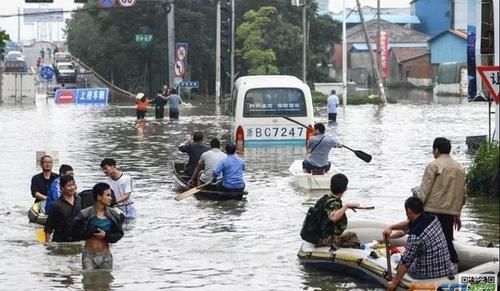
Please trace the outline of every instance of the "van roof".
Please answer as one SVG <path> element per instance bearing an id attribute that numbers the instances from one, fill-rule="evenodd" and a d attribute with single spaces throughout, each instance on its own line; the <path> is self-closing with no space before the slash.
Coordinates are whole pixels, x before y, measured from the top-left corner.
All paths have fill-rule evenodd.
<path id="1" fill-rule="evenodd" d="M 254 76 L 244 76 L 237 79 L 235 83 L 235 87 L 239 87 L 247 85 L 251 85 L 253 87 L 296 87 L 300 88 L 306 86 L 301 80 L 294 76 L 284 75 L 256 75 Z"/>

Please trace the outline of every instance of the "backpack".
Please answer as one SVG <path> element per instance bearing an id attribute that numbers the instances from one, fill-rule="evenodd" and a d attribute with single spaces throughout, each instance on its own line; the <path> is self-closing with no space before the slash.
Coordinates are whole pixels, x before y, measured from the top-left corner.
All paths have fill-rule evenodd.
<path id="1" fill-rule="evenodd" d="M 325 237 L 324 233 L 330 233 L 330 230 L 333 225 L 329 220 L 327 215 L 324 210 L 324 206 L 329 197 L 328 193 L 317 201 L 314 207 L 310 207 L 308 211 L 304 220 L 300 234 L 301 238 L 306 241 L 312 243 L 317 244 L 321 238 Z"/>
<path id="2" fill-rule="evenodd" d="M 81 191 L 81 192 L 77 194 L 80 196 L 81 200 L 81 209 L 84 209 L 88 207 L 93 206 L 95 201 L 94 202 L 93 191 L 92 189 L 88 189 L 88 190 Z M 112 193 L 112 201 L 110 206 L 112 207 L 112 206 L 116 205 L 116 198 L 113 191 L 111 189 Z"/>

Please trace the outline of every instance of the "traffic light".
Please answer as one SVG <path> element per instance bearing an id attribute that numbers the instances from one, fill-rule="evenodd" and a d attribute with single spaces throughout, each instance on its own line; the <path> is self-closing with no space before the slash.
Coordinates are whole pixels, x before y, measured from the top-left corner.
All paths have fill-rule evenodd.
<path id="1" fill-rule="evenodd" d="M 55 1 L 53 0 L 25 0 L 25 3 L 52 3 Z"/>
<path id="2" fill-rule="evenodd" d="M 231 20 L 229 17 L 221 21 L 221 41 L 223 49 L 224 52 L 229 53 L 231 52 Z"/>

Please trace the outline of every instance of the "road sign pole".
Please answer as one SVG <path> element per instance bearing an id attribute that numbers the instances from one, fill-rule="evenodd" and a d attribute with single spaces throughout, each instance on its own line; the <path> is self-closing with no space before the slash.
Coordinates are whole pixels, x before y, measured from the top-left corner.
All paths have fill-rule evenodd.
<path id="1" fill-rule="evenodd" d="M 174 3 L 172 0 L 171 5 L 171 9 L 169 13 L 167 14 L 168 36 L 168 49 L 169 79 L 169 86 L 173 86 L 174 82 L 175 72 L 175 43 L 174 10 Z"/>

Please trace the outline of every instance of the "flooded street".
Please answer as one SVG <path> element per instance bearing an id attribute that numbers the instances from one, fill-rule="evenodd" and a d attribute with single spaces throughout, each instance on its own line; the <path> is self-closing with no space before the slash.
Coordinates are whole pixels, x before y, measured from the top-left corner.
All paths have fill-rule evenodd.
<path id="1" fill-rule="evenodd" d="M 61 106 L 39 100 L 37 105 L 12 107 L 0 106 L 0 260 L 0 290 L 143 290 L 340 290 L 354 288 L 365 290 L 377 287 L 352 278 L 307 268 L 300 263 L 296 255 L 301 243 L 299 232 L 306 212 L 311 203 L 323 193 L 308 193 L 292 188 L 288 168 L 294 160 L 304 158 L 305 147 L 253 148 L 245 151 L 247 189 L 249 193 L 246 201 L 228 202 L 199 201 L 192 197 L 179 202 L 172 199 L 176 196 L 169 161 L 187 160 L 187 156 L 177 151 L 177 146 L 189 138 L 193 131 L 203 131 L 207 143 L 213 137 L 228 139 L 229 117 L 215 115 L 214 105 L 181 108 L 181 119 L 175 122 L 154 120 L 154 110 L 149 110 L 144 123 L 136 123 L 134 105 L 114 104 L 107 107 Z M 411 189 L 419 184 L 426 164 L 432 160 L 432 142 L 435 137 L 444 136 L 452 140 L 452 156 L 468 167 L 471 161 L 465 142 L 466 136 L 488 134 L 487 104 L 460 102 L 454 96 L 437 102 L 408 100 L 383 107 L 368 105 L 352 106 L 340 111 L 336 125 L 328 125 L 327 132 L 352 148 L 362 150 L 374 156 L 368 165 L 346 149 L 335 150 L 329 159 L 351 180 L 343 200 L 375 206 L 375 210 L 348 212 L 349 219 L 363 218 L 389 222 L 405 218 L 403 204 Z M 100 161 L 108 156 L 116 159 L 120 168 L 134 178 L 133 197 L 139 217 L 134 225 L 128 225 L 124 238 L 113 246 L 114 269 L 111 274 L 82 274 L 80 254 L 62 254 L 37 242 L 35 235 L 35 225 L 29 224 L 26 213 L 33 202 L 29 189 L 31 176 L 37 173 L 35 151 L 59 151 L 59 164 L 54 166 L 55 173 L 62 162 L 74 168 L 79 192 L 106 178 L 99 167 Z M 493 199 L 474 198 L 469 200 L 462 215 L 464 226 L 455 239 L 473 244 L 499 243 L 499 203 Z M 325 109 L 321 108 L 315 113 L 317 121 L 327 121 Z"/>

